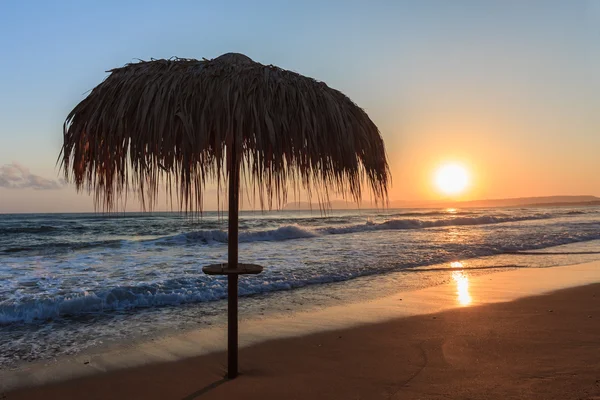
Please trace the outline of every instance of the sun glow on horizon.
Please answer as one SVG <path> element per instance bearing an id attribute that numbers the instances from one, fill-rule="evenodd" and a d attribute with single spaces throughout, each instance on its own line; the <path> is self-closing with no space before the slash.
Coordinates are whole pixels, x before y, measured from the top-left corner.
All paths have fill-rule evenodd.
<path id="1" fill-rule="evenodd" d="M 438 168 L 435 174 L 435 184 L 440 191 L 447 195 L 454 195 L 459 194 L 465 190 L 469 184 L 469 175 L 466 169 L 462 165 L 454 163 L 448 163 L 450 164 L 445 164 Z"/>

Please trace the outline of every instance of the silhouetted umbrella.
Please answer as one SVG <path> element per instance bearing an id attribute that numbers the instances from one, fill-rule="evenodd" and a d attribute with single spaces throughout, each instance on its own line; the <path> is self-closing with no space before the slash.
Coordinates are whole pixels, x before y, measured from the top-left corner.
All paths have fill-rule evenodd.
<path id="1" fill-rule="evenodd" d="M 86 189 L 95 194 L 96 206 L 113 210 L 119 197 L 132 188 L 138 191 L 144 208 L 152 208 L 163 185 L 171 196 L 174 188 L 180 209 L 201 211 L 205 182 L 216 182 L 219 188 L 228 179 L 229 212 L 228 229 L 228 263 L 202 268 L 206 273 L 228 275 L 228 376 L 233 379 L 237 374 L 237 286 L 239 274 L 260 272 L 263 267 L 238 263 L 238 215 L 240 178 L 244 178 L 253 195 L 258 197 L 261 208 L 272 208 L 274 198 L 280 207 L 286 200 L 289 188 L 295 191 L 301 188 L 317 195 L 320 203 L 326 202 L 330 192 L 360 201 L 363 185 L 367 184 L 376 201 L 386 200 L 389 174 L 383 141 L 377 128 L 365 112 L 343 94 L 316 80 L 270 65 L 262 65 L 241 54 L 229 53 L 212 60 L 179 59 L 143 61 L 109 71 L 110 75 L 71 111 L 64 124 L 64 143 L 59 158 L 67 180 L 73 180 L 78 190 Z"/>

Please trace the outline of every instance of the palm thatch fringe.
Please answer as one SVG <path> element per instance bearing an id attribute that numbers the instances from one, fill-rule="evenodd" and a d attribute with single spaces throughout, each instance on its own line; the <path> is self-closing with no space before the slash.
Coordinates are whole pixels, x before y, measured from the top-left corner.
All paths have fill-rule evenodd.
<path id="1" fill-rule="evenodd" d="M 111 70 L 107 78 L 73 109 L 64 123 L 64 142 L 59 159 L 66 179 L 74 181 L 78 190 L 86 189 L 94 193 L 97 207 L 111 210 L 119 197 L 131 189 L 139 191 L 144 207 L 151 209 L 163 184 L 169 196 L 176 195 L 181 209 L 201 211 L 206 182 L 216 182 L 221 189 L 229 173 L 226 158 L 227 151 L 235 151 L 241 161 L 242 181 L 259 198 L 262 209 L 285 204 L 289 188 L 296 191 L 303 187 L 310 195 L 316 194 L 320 202 L 326 202 L 331 192 L 359 201 L 366 183 L 376 200 L 386 200 L 389 174 L 383 141 L 377 128 L 365 112 L 342 93 L 329 87 L 325 83 L 270 65 L 262 65 L 241 54 L 228 53 L 212 60 L 178 59 L 142 61 Z"/>

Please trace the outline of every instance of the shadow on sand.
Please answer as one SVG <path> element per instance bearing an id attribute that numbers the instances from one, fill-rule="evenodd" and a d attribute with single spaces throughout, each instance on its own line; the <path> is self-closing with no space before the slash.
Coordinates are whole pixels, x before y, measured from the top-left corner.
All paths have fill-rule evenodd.
<path id="1" fill-rule="evenodd" d="M 182 398 L 182 400 L 192 400 L 196 399 L 219 386 L 228 381 L 229 380 L 225 377 L 208 385 L 203 388 L 199 389 L 199 390 L 188 395 Z"/>

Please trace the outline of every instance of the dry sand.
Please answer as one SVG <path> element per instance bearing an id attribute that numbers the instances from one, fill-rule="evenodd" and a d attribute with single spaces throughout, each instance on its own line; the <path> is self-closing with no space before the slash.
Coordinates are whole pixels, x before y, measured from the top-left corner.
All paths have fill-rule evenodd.
<path id="1" fill-rule="evenodd" d="M 352 328 L 260 343 L 240 350 L 241 375 L 233 381 L 224 380 L 226 354 L 221 352 L 170 363 L 164 363 L 99 374 L 60 383 L 8 392 L 2 399 L 358 399 L 600 399 L 600 283 L 514 301 L 454 309 L 427 315 L 415 316 Z"/>

